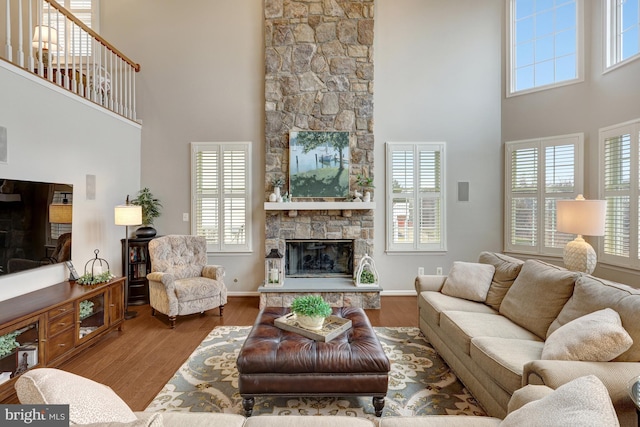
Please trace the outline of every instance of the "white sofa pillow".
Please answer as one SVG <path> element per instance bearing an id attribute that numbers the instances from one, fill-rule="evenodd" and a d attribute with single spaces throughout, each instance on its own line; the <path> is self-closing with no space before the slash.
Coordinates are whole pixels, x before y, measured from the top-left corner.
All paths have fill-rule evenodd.
<path id="1" fill-rule="evenodd" d="M 536 401 L 531 402 L 512 412 L 500 423 L 500 427 L 564 427 L 569 426 L 592 427 L 620 427 L 614 408 L 607 390 L 603 383 L 595 375 L 588 375 L 573 380 L 559 387 L 548 395 Z"/>
<path id="2" fill-rule="evenodd" d="M 134 422 L 138 419 L 125 402 L 109 387 L 80 376 L 61 370 L 50 368 L 36 368 L 28 371 L 21 375 L 16 382 L 15 387 L 19 401 L 23 404 L 70 404 L 69 420 L 71 424 L 85 424 L 111 422 L 119 422 L 123 423 Z"/>
<path id="3" fill-rule="evenodd" d="M 494 265 L 486 264 L 465 262 L 455 261 L 444 283 L 441 293 L 446 295 L 479 302 L 484 302 L 492 282 L 495 269 Z"/>
<path id="4" fill-rule="evenodd" d="M 564 360 L 597 361 L 605 362 L 614 359 L 629 349 L 634 341 L 623 327 L 619 314 L 611 308 L 606 308 L 577 318 L 562 326 L 549 335 L 545 342 L 541 358 L 545 360 Z"/>

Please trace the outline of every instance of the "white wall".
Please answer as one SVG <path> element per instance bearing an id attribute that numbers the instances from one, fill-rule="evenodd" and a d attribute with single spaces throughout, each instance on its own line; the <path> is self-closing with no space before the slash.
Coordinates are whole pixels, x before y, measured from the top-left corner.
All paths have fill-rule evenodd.
<path id="1" fill-rule="evenodd" d="M 8 163 L 0 165 L 0 178 L 67 183 L 74 185 L 73 203 L 72 248 L 72 260 L 79 273 L 83 273 L 84 264 L 94 256 L 94 250 L 99 248 L 101 257 L 107 260 L 115 274 L 121 275 L 120 239 L 125 237 L 125 229 L 113 224 L 113 210 L 115 205 L 123 203 L 127 193 L 133 193 L 140 188 L 140 125 L 118 117 L 73 96 L 58 88 L 7 63 L 0 61 L 0 126 L 7 128 L 8 150 Z M 57 265 L 0 277 L 0 301 L 66 280 L 69 275 L 64 266 Z M 86 200 L 86 178 L 87 174 L 96 176 L 96 200 Z"/>
<path id="2" fill-rule="evenodd" d="M 586 53 L 585 66 L 585 82 L 529 94 L 505 98 L 502 107 L 502 141 L 508 141 L 583 132 L 585 136 L 585 198 L 598 198 L 598 132 L 600 128 L 627 121 L 640 118 L 640 59 L 625 65 L 615 70 L 603 74 L 604 65 L 603 28 L 603 2 L 593 2 L 585 1 L 585 49 Z M 599 263 L 594 275 L 631 284 L 638 283 L 638 273 L 609 267 Z M 502 93 L 505 93 L 506 84 L 503 79 Z"/>
<path id="3" fill-rule="evenodd" d="M 501 250 L 501 211 L 500 86 L 501 0 L 447 2 L 432 0 L 376 0 L 375 43 L 375 136 L 376 142 L 375 181 L 378 206 L 376 213 L 375 257 L 385 291 L 411 291 L 418 265 L 431 272 L 441 265 L 447 272 L 453 260 L 475 260 L 482 249 Z M 262 208 L 264 183 L 264 61 L 263 2 L 251 0 L 191 0 L 187 2 L 171 2 L 110 0 L 101 4 L 101 30 L 105 38 L 142 66 L 137 85 L 139 116 L 143 120 L 142 143 L 142 186 L 148 186 L 164 205 L 163 213 L 156 223 L 159 234 L 190 233 L 189 224 L 182 221 L 182 212 L 190 212 L 189 141 L 253 141 L 253 185 L 255 190 L 253 222 L 254 253 L 249 255 L 215 256 L 210 261 L 224 264 L 227 272 L 226 283 L 231 294 L 255 292 L 264 275 L 264 212 Z M 384 189 L 384 142 L 389 141 L 436 141 L 447 140 L 447 208 L 449 244 L 447 254 L 389 256 L 385 254 Z M 470 181 L 471 202 L 456 203 L 456 181 Z"/>

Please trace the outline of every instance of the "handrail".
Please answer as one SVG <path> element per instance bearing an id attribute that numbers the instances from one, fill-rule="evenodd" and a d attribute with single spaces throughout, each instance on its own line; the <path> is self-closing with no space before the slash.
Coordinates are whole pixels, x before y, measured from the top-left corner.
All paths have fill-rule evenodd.
<path id="1" fill-rule="evenodd" d="M 0 58 L 17 66 L 81 97 L 129 119 L 136 121 L 135 74 L 140 71 L 141 66 L 125 55 L 56 1 L 52 0 L 5 0 L 6 8 L 6 29 L 0 35 L 0 44 L 4 43 L 4 49 L 0 49 Z"/>
<path id="2" fill-rule="evenodd" d="M 54 0 L 44 0 L 48 3 L 54 8 L 58 10 L 62 14 L 81 28 L 99 42 L 113 52 L 122 59 L 130 65 L 137 72 L 139 72 L 141 67 L 140 64 L 136 63 L 125 55 L 112 45 L 105 40 L 98 34 L 77 18 L 70 12 L 61 6 Z"/>

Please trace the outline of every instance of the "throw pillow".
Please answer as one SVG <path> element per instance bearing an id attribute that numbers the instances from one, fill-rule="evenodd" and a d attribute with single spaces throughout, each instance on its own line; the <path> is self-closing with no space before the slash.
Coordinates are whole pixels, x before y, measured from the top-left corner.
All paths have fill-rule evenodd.
<path id="1" fill-rule="evenodd" d="M 588 375 L 571 381 L 559 387 L 548 395 L 536 401 L 528 403 L 510 414 L 500 423 L 500 427 L 518 427 L 522 426 L 537 427 L 561 427 L 570 426 L 593 427 L 612 427 L 620 425 L 607 390 L 603 383 L 595 375 Z"/>
<path id="2" fill-rule="evenodd" d="M 614 359 L 615 362 L 640 362 L 640 323 L 637 318 L 640 311 L 640 289 L 634 288 L 630 286 L 585 275 L 579 278 L 576 282 L 573 294 L 549 329 L 548 336 L 557 329 L 569 322 L 586 314 L 606 308 L 611 308 L 619 314 L 622 324 L 633 340 L 633 345 L 626 351 Z"/>
<path id="3" fill-rule="evenodd" d="M 28 371 L 21 375 L 16 382 L 15 387 L 19 401 L 23 404 L 70 404 L 70 424 L 87 424 L 103 422 L 134 422 L 138 419 L 124 401 L 110 388 L 104 385 L 74 374 L 53 368 L 36 368 Z"/>
<path id="4" fill-rule="evenodd" d="M 495 269 L 494 265 L 475 263 L 463 262 L 455 261 L 444 283 L 441 293 L 446 295 L 479 302 L 484 302 L 492 280 Z"/>
<path id="5" fill-rule="evenodd" d="M 485 303 L 494 309 L 499 310 L 502 300 L 520 272 L 524 261 L 503 254 L 484 251 L 479 255 L 479 262 L 485 264 L 492 264 L 495 268 L 495 272 L 486 298 Z"/>
<path id="6" fill-rule="evenodd" d="M 571 360 L 608 362 L 632 347 L 633 341 L 622 325 L 619 314 L 610 308 L 606 308 L 589 314 L 573 320 L 551 333 L 545 342 L 541 358 L 549 360 Z"/>
<path id="7" fill-rule="evenodd" d="M 535 334 L 542 339 L 546 338 L 548 328 L 572 294 L 575 281 L 579 274 L 560 267 L 537 260 L 531 259 L 525 261 L 519 274 L 505 296 L 500 307 L 499 312 L 513 322 Z"/>

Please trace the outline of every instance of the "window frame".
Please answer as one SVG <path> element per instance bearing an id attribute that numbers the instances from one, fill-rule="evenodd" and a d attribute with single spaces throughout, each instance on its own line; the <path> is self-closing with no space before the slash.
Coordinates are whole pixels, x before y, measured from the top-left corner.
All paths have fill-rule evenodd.
<path id="1" fill-rule="evenodd" d="M 191 142 L 191 202 L 190 227 L 192 235 L 198 235 L 197 225 L 198 209 L 198 202 L 201 196 L 198 192 L 197 179 L 198 181 L 197 160 L 198 153 L 205 151 L 218 151 L 218 166 L 217 179 L 219 191 L 217 195 L 218 205 L 218 231 L 219 238 L 218 242 L 207 241 L 207 252 L 220 254 L 227 253 L 253 253 L 252 234 L 252 225 L 251 216 L 253 211 L 252 204 L 252 142 Z M 245 198 L 244 227 L 245 242 L 241 244 L 224 243 L 223 234 L 220 230 L 224 229 L 225 220 L 224 201 L 231 195 L 224 193 L 224 151 L 239 150 L 244 151 L 246 160 L 245 169 L 245 190 L 241 197 L 235 193 L 233 198 Z"/>
<path id="2" fill-rule="evenodd" d="M 585 78 L 584 65 L 585 60 L 584 45 L 584 0 L 575 0 L 576 10 L 576 78 L 561 81 L 520 90 L 516 90 L 515 85 L 515 77 L 514 73 L 516 56 L 514 51 L 515 41 L 515 0 L 505 0 L 506 4 L 506 34 L 505 53 L 506 59 L 505 63 L 506 71 L 506 96 L 507 98 L 541 91 L 584 82 Z"/>
<path id="3" fill-rule="evenodd" d="M 639 270 L 640 266 L 640 203 L 637 199 L 640 195 L 640 119 L 633 120 L 599 129 L 598 149 L 599 153 L 599 197 L 607 201 L 609 196 L 629 196 L 629 256 L 627 257 L 605 253 L 606 235 L 607 231 L 605 226 L 605 236 L 599 239 L 598 246 L 598 255 L 599 261 L 611 265 Z M 605 180 L 607 173 L 605 151 L 606 147 L 605 142 L 608 138 L 626 135 L 631 134 L 629 169 L 629 178 L 630 184 L 628 190 L 606 190 L 605 185 Z M 610 207 L 607 202 L 607 213 Z"/>
<path id="4" fill-rule="evenodd" d="M 603 25 L 604 31 L 604 49 L 603 56 L 604 60 L 603 69 L 603 74 L 618 68 L 634 61 L 640 59 L 640 46 L 636 53 L 625 59 L 620 59 L 622 54 L 619 37 L 620 29 L 620 19 L 619 10 L 617 6 L 618 0 L 606 0 L 603 4 L 603 13 L 604 21 Z M 640 28 L 640 15 L 638 25 Z"/>
<path id="5" fill-rule="evenodd" d="M 506 252 L 533 255 L 551 256 L 555 257 L 562 256 L 563 247 L 546 246 L 545 236 L 546 232 L 545 226 L 547 218 L 546 203 L 547 199 L 575 199 L 579 194 L 583 194 L 584 184 L 584 133 L 579 133 L 572 134 L 505 142 L 504 191 L 504 247 Z M 512 153 L 517 149 L 526 149 L 529 148 L 537 148 L 536 190 L 530 193 L 536 200 L 536 231 L 535 235 L 536 245 L 519 245 L 511 242 L 513 226 L 512 219 L 512 202 L 515 197 L 512 190 L 512 174 L 513 170 Z M 569 143 L 574 143 L 574 189 L 570 192 L 546 192 L 547 162 L 545 148 L 553 146 L 569 145 Z M 566 240 L 573 240 L 563 233 L 555 232 Z"/>
<path id="6" fill-rule="evenodd" d="M 446 142 L 386 142 L 386 174 L 385 178 L 386 194 L 386 251 L 390 253 L 429 253 L 446 252 L 447 248 L 446 205 Z M 414 181 L 412 194 L 410 198 L 415 206 L 419 206 L 419 201 L 425 198 L 437 199 L 440 203 L 439 213 L 440 217 L 440 223 L 439 227 L 440 239 L 439 243 L 420 243 L 418 237 L 420 227 L 414 227 L 413 234 L 413 241 L 409 243 L 395 243 L 393 238 L 394 228 L 393 202 L 394 198 L 393 185 L 393 160 L 392 155 L 393 151 L 398 151 L 404 148 L 412 148 L 415 154 L 413 173 Z M 429 151 L 438 151 L 440 155 L 440 169 L 439 173 L 440 189 L 437 197 L 427 197 L 419 195 L 418 182 L 419 178 L 418 167 L 419 158 L 416 154 L 425 149 Z M 417 211 L 414 215 L 418 216 Z"/>

